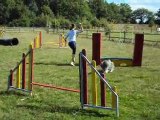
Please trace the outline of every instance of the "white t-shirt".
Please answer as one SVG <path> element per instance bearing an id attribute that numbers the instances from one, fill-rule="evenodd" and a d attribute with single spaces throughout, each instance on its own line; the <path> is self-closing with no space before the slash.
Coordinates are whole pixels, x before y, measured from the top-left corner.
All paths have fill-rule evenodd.
<path id="1" fill-rule="evenodd" d="M 77 34 L 81 33 L 83 31 L 77 30 L 70 30 L 66 36 L 68 39 L 67 38 L 68 42 L 75 41 L 76 41 L 76 38 Z"/>

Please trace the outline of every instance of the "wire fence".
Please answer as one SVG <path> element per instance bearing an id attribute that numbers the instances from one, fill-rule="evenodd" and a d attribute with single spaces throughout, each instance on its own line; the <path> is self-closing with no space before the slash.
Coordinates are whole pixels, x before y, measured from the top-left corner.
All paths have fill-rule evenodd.
<path id="1" fill-rule="evenodd" d="M 134 37 L 136 33 L 140 33 L 144 34 L 144 45 L 156 47 L 160 48 L 160 32 L 158 31 L 152 31 L 154 32 L 148 31 L 141 30 L 137 31 L 137 30 L 122 31 L 122 29 L 121 29 L 118 31 L 113 30 L 115 31 L 108 32 L 108 34 L 106 34 L 105 30 L 102 28 L 96 28 L 92 29 L 84 29 L 84 32 L 78 36 L 80 37 L 88 39 L 92 39 L 92 34 L 94 33 L 101 32 L 102 34 L 103 40 L 107 40 L 115 42 L 128 43 L 134 43 Z M 0 27 L 0 31 L 3 31 L 3 34 L 5 34 L 5 32 L 10 33 L 10 32 L 14 33 L 29 32 L 38 32 L 43 31 L 48 33 L 57 34 L 62 34 L 60 33 L 66 34 L 68 31 L 68 29 L 51 28 L 45 27 Z M 1 35 L 0 37 L 2 37 L 2 33 Z"/>

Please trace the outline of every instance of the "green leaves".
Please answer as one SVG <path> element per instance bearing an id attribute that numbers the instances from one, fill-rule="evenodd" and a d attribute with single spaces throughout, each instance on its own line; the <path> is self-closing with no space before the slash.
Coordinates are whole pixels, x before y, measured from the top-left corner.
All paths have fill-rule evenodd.
<path id="1" fill-rule="evenodd" d="M 112 23 L 114 20 L 114 23 L 136 23 L 138 19 L 139 23 L 145 23 L 149 24 L 152 18 L 156 18 L 156 20 L 153 19 L 152 22 L 157 22 L 155 23 L 160 24 L 160 9 L 154 16 L 152 12 L 147 9 L 141 8 L 138 9 L 134 11 L 132 11 L 130 6 L 128 4 L 124 3 L 119 4 L 111 3 L 110 4 L 103 0 L 1 0 L 0 5 L 0 23 L 1 25 L 22 26 L 37 26 L 37 25 L 38 23 L 31 22 L 43 16 L 45 16 L 46 20 L 44 20 L 43 23 L 47 22 L 47 24 L 42 24 L 41 25 L 42 21 L 41 19 L 40 22 L 41 22 L 38 26 L 48 26 L 48 23 L 52 23 L 53 18 L 54 19 L 64 19 L 70 22 L 79 23 L 79 22 L 84 23 L 86 24 L 86 20 L 88 25 L 92 24 L 94 26 L 99 26 L 100 23 L 97 24 L 98 20 L 104 19 L 108 22 Z M 65 25 L 61 25 L 66 22 L 61 22 L 63 23 L 60 23 L 60 27 L 64 26 Z M 94 24 L 93 19 L 97 19 Z"/>

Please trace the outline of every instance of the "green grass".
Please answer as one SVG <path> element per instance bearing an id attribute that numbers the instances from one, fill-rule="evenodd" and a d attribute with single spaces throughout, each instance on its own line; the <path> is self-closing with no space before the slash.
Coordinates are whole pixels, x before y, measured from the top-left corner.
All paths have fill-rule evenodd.
<path id="1" fill-rule="evenodd" d="M 24 120 L 92 120 L 111 120 L 115 119 L 124 120 L 160 120 L 160 71 L 159 73 L 160 65 L 160 49 L 144 46 L 143 53 L 143 60 L 142 67 L 116 67 L 114 72 L 106 75 L 110 84 L 118 87 L 120 117 L 116 118 L 115 112 L 106 110 L 88 109 L 82 110 L 80 106 L 79 98 L 79 94 L 75 93 L 40 87 L 34 86 L 33 91 L 33 96 L 30 96 L 21 92 L 6 92 L 7 86 L 7 78 L 9 74 L 9 70 L 15 67 L 18 61 L 20 61 L 23 52 L 27 53 L 29 44 L 33 41 L 33 39 L 38 33 L 35 32 L 31 33 L 6 33 L 5 37 L 17 37 L 21 43 L 17 46 L 0 46 L 0 114 L 0 120 L 17 120 L 15 119 Z M 56 45 L 50 44 L 46 44 L 40 49 L 35 49 L 34 74 L 34 81 L 58 85 L 58 86 L 71 87 L 69 88 L 79 89 L 79 79 L 78 66 L 73 67 L 69 65 L 71 57 L 71 51 L 69 48 L 59 49 Z M 116 43 L 104 40 L 102 42 L 102 56 L 117 57 L 125 57 L 132 58 L 133 52 L 133 45 L 131 44 Z M 84 47 L 87 51 L 87 57 L 91 60 L 92 48 L 92 40 L 84 37 L 79 36 L 77 42 L 77 49 L 76 62 L 78 65 L 78 54 Z M 58 35 L 52 34 L 48 34 L 43 31 L 43 43 L 51 42 L 58 43 Z"/>

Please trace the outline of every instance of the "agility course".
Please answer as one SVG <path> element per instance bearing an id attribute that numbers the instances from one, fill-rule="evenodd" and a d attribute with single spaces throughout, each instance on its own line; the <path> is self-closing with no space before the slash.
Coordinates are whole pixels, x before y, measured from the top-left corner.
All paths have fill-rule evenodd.
<path id="1" fill-rule="evenodd" d="M 109 110 L 113 110 L 116 112 L 116 116 L 119 117 L 119 113 L 118 98 L 116 87 L 111 87 L 110 85 L 105 78 L 105 74 L 100 74 L 96 69 L 96 62 L 94 61 L 90 62 L 86 56 L 86 51 L 82 50 L 79 55 L 79 83 L 80 89 L 69 88 L 60 86 L 57 86 L 53 84 L 42 83 L 38 82 L 34 82 L 34 62 L 35 64 L 34 57 L 34 49 L 40 48 L 41 43 L 40 45 L 37 41 L 41 41 L 43 39 L 38 39 L 42 36 L 41 31 L 33 42 L 32 45 L 29 45 L 29 49 L 27 53 L 23 53 L 22 55 L 22 59 L 17 64 L 15 68 L 10 70 L 10 74 L 8 77 L 8 91 L 13 90 L 11 89 L 16 90 L 24 92 L 26 92 L 32 95 L 33 93 L 33 87 L 35 86 L 39 86 L 41 87 L 54 89 L 78 93 L 80 94 L 80 101 L 82 109 L 87 108 L 85 107 L 98 108 Z M 92 70 L 92 75 L 91 84 L 88 84 L 88 75 L 87 64 Z M 89 100 L 88 95 L 91 94 L 92 96 L 91 100 Z M 99 96 L 98 94 L 98 89 L 101 91 Z M 109 93 L 111 96 L 106 95 Z M 100 101 L 102 102 L 98 103 L 99 99 Z M 110 99 L 112 100 L 110 102 L 109 98 Z M 88 89 L 92 87 L 92 89 Z M 96 79 L 98 78 L 99 80 Z M 99 83 L 99 88 L 98 86 Z"/>
<path id="2" fill-rule="evenodd" d="M 21 61 L 22 53 L 27 53 L 29 44 L 33 43 L 33 38 L 39 34 L 39 32 L 35 33 L 16 33 L 17 38 L 20 40 L 20 44 L 16 47 L 8 47 L 0 46 L 1 51 L 6 51 L 1 53 L 1 60 L 0 67 L 2 71 L 0 75 L 1 77 L 1 97 L 0 104 L 1 108 L 5 113 L 2 115 L 10 116 L 9 119 L 16 119 L 18 115 L 20 119 L 26 118 L 27 119 L 34 117 L 36 113 L 36 119 L 40 118 L 47 119 L 57 118 L 76 119 L 94 119 L 92 120 L 101 119 L 116 119 L 115 112 L 114 110 L 97 109 L 90 107 L 84 107 L 84 109 L 81 109 L 81 104 L 79 101 L 80 97 L 78 92 L 70 92 L 64 91 L 48 88 L 43 89 L 39 86 L 33 85 L 33 95 L 32 97 L 25 93 L 23 89 L 22 92 L 13 90 L 10 87 L 11 92 L 6 92 L 6 76 L 8 76 L 10 68 L 14 68 L 14 65 L 17 65 L 17 61 Z M 109 79 L 110 84 L 117 87 L 118 91 L 119 99 L 119 113 L 120 111 L 119 119 L 139 119 L 143 118 L 154 119 L 158 118 L 159 114 L 159 106 L 158 96 L 159 72 L 158 73 L 159 65 L 159 49 L 149 47 L 144 45 L 143 65 L 139 70 L 139 67 L 127 67 L 125 68 L 117 67 L 113 73 L 107 74 L 106 78 Z M 68 59 L 71 51 L 64 49 L 47 49 L 43 46 L 39 49 L 34 49 L 34 61 L 34 78 L 33 82 L 49 83 L 54 85 L 54 80 L 56 85 L 63 87 L 75 88 L 79 91 L 78 76 L 78 66 L 73 67 L 65 65 L 67 63 L 66 59 Z M 126 44 L 121 46 L 109 47 L 118 44 L 113 42 L 106 40 L 108 41 L 101 41 L 103 46 L 103 42 L 107 45 L 102 47 L 102 50 L 105 50 L 102 55 L 108 55 L 108 52 L 111 52 L 110 56 L 121 56 L 116 53 L 122 53 L 121 57 L 122 56 L 131 56 L 128 54 L 132 53 L 133 48 L 133 44 Z M 87 49 L 87 58 L 92 61 L 92 53 L 91 49 L 92 45 L 91 39 L 80 39 L 81 35 L 78 42 L 80 49 L 83 47 Z M 92 96 L 91 70 L 87 68 L 88 72 L 88 104 L 94 106 Z M 112 96 L 107 87 L 106 94 L 106 107 L 112 106 L 110 98 Z M 100 95 L 99 83 L 98 82 L 97 102 L 97 106 L 101 106 Z M 42 31 L 43 38 L 47 38 L 47 40 L 51 40 L 53 36 L 50 33 L 50 39 L 44 31 Z M 28 69 L 26 69 L 26 85 L 26 89 L 28 89 Z M 59 54 L 63 55 L 63 59 L 56 54 L 57 50 L 61 52 Z M 14 76 L 13 83 L 16 82 L 16 70 Z M 28 59 L 27 57 L 26 67 L 28 68 Z M 118 52 L 119 48 L 125 52 Z M 123 49 L 127 46 L 128 51 Z M 25 38 L 20 36 L 28 36 Z M 12 37 L 16 37 L 11 35 L 8 33 Z M 55 59 L 54 56 L 58 56 Z M 150 109 L 151 106 L 154 109 Z M 99 78 L 96 80 L 100 81 Z M 5 66 L 5 70 L 3 66 Z"/>
<path id="3" fill-rule="evenodd" d="M 114 62 L 115 66 L 140 66 L 142 65 L 142 61 L 143 49 L 144 35 L 142 34 L 135 34 L 134 49 L 133 54 L 133 58 L 125 58 L 121 57 L 123 58 L 106 57 L 102 57 L 101 55 L 102 49 L 101 51 L 101 46 L 102 38 L 101 33 L 93 33 L 92 38 L 92 60 L 95 60 L 97 63 L 99 65 L 101 61 L 109 59 L 113 62 Z"/>

